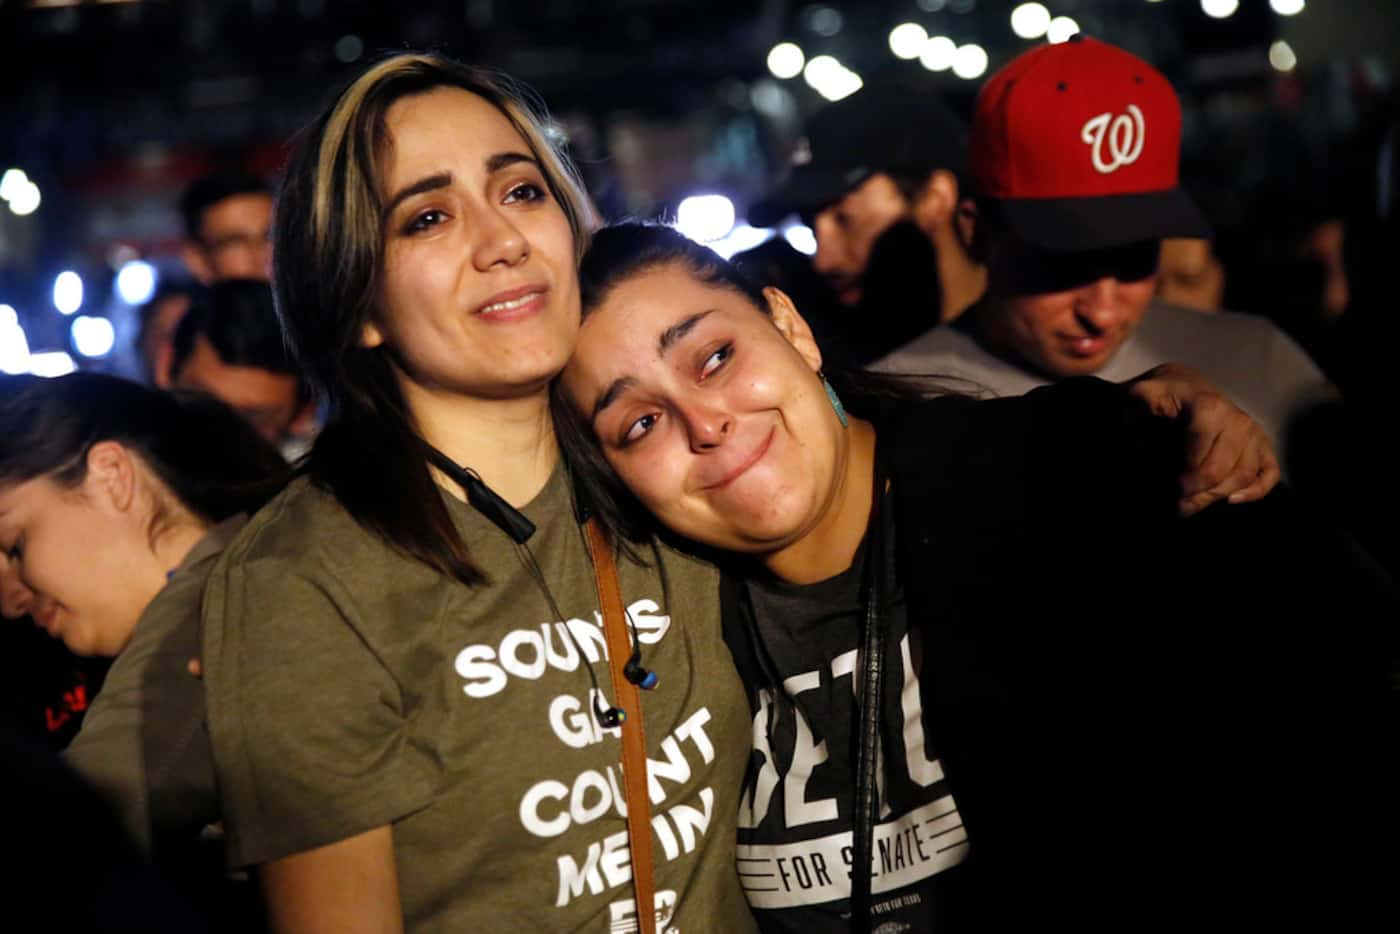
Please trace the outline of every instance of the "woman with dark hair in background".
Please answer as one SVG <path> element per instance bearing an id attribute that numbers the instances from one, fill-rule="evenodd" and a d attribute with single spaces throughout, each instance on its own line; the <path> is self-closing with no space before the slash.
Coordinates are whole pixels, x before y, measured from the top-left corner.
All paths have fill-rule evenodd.
<path id="1" fill-rule="evenodd" d="M 77 656 L 39 630 L 28 616 L 34 594 L 20 581 L 17 565 L 12 565 L 7 554 L 0 552 L 0 679 L 8 686 L 0 716 L 8 716 L 20 733 L 37 740 L 57 752 L 67 746 L 80 727 L 93 695 L 99 690 L 111 660 L 105 658 Z M 0 375 L 0 401 L 40 378 L 32 375 Z"/>
<path id="2" fill-rule="evenodd" d="M 1182 444 L 1171 421 L 1149 418 L 1118 385 L 1077 380 L 1012 399 L 925 398 L 886 382 L 884 396 L 848 394 L 849 414 L 821 372 L 821 352 L 786 294 L 750 285 L 720 257 L 667 228 L 625 225 L 597 232 L 579 271 L 584 315 L 578 347 L 555 393 L 561 443 L 601 514 L 623 533 L 651 535 L 647 514 L 726 561 L 725 631 L 754 706 L 754 754 L 740 813 L 739 860 L 749 898 L 764 929 L 809 932 L 897 924 L 900 930 L 1021 930 L 1061 921 L 1076 930 L 1176 929 L 1201 915 L 1348 924 L 1379 908 L 1395 876 L 1396 590 L 1369 558 L 1279 493 L 1262 502 L 1178 517 L 1176 480 Z M 1300 833 L 1326 841 L 1326 864 L 1300 859 Z M 1306 830 L 1284 816 L 1306 799 L 1318 803 Z M 1288 766 L 1302 753 L 1311 764 L 1304 779 Z"/>
<path id="3" fill-rule="evenodd" d="M 0 398 L 0 545 L 24 607 L 38 625 L 77 655 L 115 659 L 64 759 L 114 806 L 130 834 L 164 869 L 193 886 L 210 881 L 198 875 L 201 831 L 220 817 L 206 727 L 202 686 L 188 665 L 200 652 L 199 596 L 215 559 L 251 514 L 284 483 L 286 467 L 278 455 L 224 405 L 201 395 L 174 396 L 106 375 L 77 373 L 51 380 L 32 380 Z M 216 853 L 212 878 L 222 876 Z"/>
<path id="4" fill-rule="evenodd" d="M 257 867 L 274 929 L 291 931 L 637 930 L 626 816 L 639 803 L 624 788 L 606 673 L 593 560 L 578 520 L 550 421 L 546 389 L 573 350 L 579 315 L 575 266 L 593 221 L 585 193 L 532 108 L 506 80 L 430 55 L 396 55 L 367 69 L 344 90 L 297 144 L 280 194 L 273 250 L 278 310 L 304 373 L 329 397 L 332 413 L 299 478 L 251 522 L 212 575 L 205 602 L 205 673 L 212 734 L 233 864 Z M 642 699 L 648 757 L 660 763 L 648 785 L 654 819 L 656 930 L 744 931 L 753 924 L 735 873 L 733 827 L 749 729 L 740 686 L 720 633 L 715 569 L 666 549 L 645 549 L 646 564 L 617 562 L 635 659 L 661 677 Z"/>

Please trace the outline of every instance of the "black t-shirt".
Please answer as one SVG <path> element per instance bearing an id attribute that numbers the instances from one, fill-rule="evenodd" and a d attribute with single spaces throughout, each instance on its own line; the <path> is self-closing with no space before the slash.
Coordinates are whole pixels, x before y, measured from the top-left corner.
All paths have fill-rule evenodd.
<path id="1" fill-rule="evenodd" d="M 754 751 L 740 808 L 738 860 L 742 883 L 764 931 L 848 931 L 853 808 L 856 779 L 858 659 L 861 637 L 867 540 L 848 571 L 808 586 L 770 580 L 746 581 L 738 587 L 738 620 L 726 620 L 726 633 L 741 671 L 758 673 L 746 681 L 755 716 Z M 878 819 L 874 835 L 871 908 L 873 926 L 894 923 L 896 930 L 938 931 L 946 926 L 959 873 L 944 873 L 962 862 L 968 851 L 967 835 L 946 784 L 923 709 L 917 673 L 917 645 L 911 645 L 903 591 L 892 573 L 886 575 L 888 621 L 877 790 Z"/>

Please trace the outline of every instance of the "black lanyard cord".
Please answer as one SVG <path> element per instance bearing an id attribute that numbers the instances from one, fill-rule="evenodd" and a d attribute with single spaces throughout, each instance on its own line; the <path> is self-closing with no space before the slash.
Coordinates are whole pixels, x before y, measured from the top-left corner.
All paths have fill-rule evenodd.
<path id="1" fill-rule="evenodd" d="M 880 716 L 883 694 L 884 652 L 889 622 L 885 607 L 886 564 L 884 522 L 879 507 L 885 494 L 885 469 L 877 451 L 875 460 L 873 496 L 863 572 L 863 616 L 858 721 L 856 784 L 852 819 L 853 831 L 853 859 L 851 873 L 851 929 L 854 934 L 867 934 L 871 929 L 871 878 L 873 866 L 873 839 L 876 820 L 876 794 L 880 739 Z"/>

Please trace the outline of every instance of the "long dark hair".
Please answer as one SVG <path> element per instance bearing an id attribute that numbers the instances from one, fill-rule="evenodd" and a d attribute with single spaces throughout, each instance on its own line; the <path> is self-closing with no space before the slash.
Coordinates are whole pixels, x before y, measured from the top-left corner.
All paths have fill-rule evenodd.
<path id="1" fill-rule="evenodd" d="M 598 309 L 617 287 L 643 273 L 676 263 L 699 281 L 743 296 L 759 313 L 768 314 L 770 309 L 762 288 L 734 264 L 670 227 L 652 223 L 626 222 L 596 230 L 580 264 L 579 280 L 583 319 Z M 551 411 L 560 447 L 574 477 L 576 492 L 588 508 L 618 541 L 638 541 L 652 534 L 672 538 L 647 512 L 607 462 L 591 425 L 579 414 L 558 381 L 551 384 Z M 861 370 L 845 372 L 827 370 L 823 375 L 835 386 L 848 410 L 859 416 L 873 416 L 883 404 L 961 394 L 948 380 L 936 376 L 884 374 Z M 691 543 L 687 548 L 715 561 L 722 557 L 703 547 Z"/>
<path id="2" fill-rule="evenodd" d="M 80 372 L 52 379 L 28 379 L 7 385 L 0 397 L 0 483 L 15 483 L 46 476 L 65 489 L 79 485 L 86 475 L 88 450 L 101 441 L 117 441 L 137 455 L 181 506 L 211 524 L 239 513 L 253 513 L 283 486 L 290 472 L 277 451 L 222 402 L 201 393 L 168 393 L 105 374 Z"/>
<path id="3" fill-rule="evenodd" d="M 399 54 L 377 63 L 353 81 L 299 139 L 278 198 L 274 242 L 274 281 L 277 309 L 293 350 L 310 382 L 326 396 L 333 413 L 306 461 L 305 471 L 367 529 L 409 556 L 470 586 L 486 582 L 458 534 L 428 469 L 427 449 L 395 379 L 386 349 L 361 347 L 362 331 L 375 312 L 383 255 L 382 209 L 377 177 L 386 134 L 385 117 L 393 102 L 441 87 L 461 88 L 492 104 L 514 125 L 537 158 L 551 193 L 569 220 L 577 250 L 583 250 L 594 216 L 576 171 L 546 133 L 543 113 L 536 100 L 507 78 L 428 54 Z"/>

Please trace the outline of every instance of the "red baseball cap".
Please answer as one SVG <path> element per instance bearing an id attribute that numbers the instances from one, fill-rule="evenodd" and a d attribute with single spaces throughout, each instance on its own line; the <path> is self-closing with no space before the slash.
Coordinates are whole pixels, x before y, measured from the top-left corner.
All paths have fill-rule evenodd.
<path id="1" fill-rule="evenodd" d="M 1071 41 L 1041 46 L 1019 56 L 989 79 L 978 96 L 970 142 L 970 177 L 978 193 L 999 203 L 1011 231 L 1035 246 L 1054 251 L 1090 250 L 1170 237 L 1207 237 L 1210 227 L 1178 181 L 1181 113 L 1178 97 L 1165 77 L 1147 62 L 1114 46 L 1076 35 Z"/>

